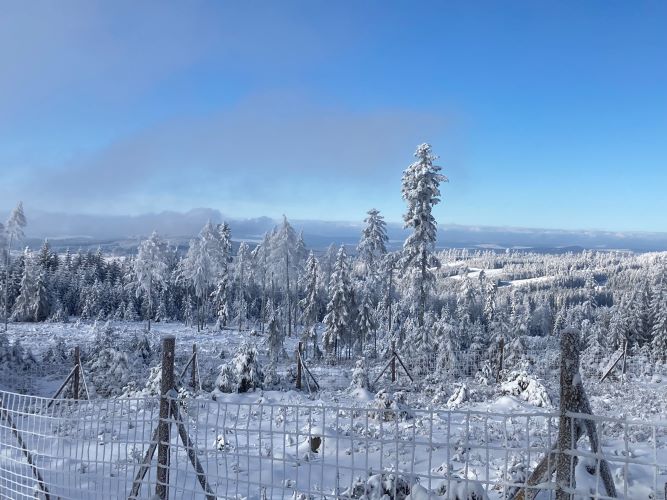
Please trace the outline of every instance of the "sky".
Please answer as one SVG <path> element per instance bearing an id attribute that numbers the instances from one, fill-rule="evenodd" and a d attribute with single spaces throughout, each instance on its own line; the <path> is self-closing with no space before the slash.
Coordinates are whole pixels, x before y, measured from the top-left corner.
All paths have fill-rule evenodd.
<path id="1" fill-rule="evenodd" d="M 0 209 L 7 209 L 23 199 L 28 215 L 31 209 L 88 214 L 136 214 L 210 206 L 233 218 L 260 216 L 359 221 L 370 207 L 378 208 L 389 221 L 400 221 L 405 208 L 400 192 L 402 171 L 413 161 L 414 150 L 421 142 L 431 143 L 450 182 L 442 186 L 443 199 L 433 213 L 442 224 L 648 231 L 667 231 L 667 63 L 667 2 L 615 1 L 356 1 L 156 2 L 71 0 L 25 2 L 0 0 Z"/>

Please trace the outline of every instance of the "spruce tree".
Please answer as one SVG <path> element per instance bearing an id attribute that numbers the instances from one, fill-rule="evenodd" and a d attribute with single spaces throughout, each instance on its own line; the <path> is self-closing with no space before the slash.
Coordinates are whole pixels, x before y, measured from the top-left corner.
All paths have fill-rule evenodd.
<path id="1" fill-rule="evenodd" d="M 146 299 L 147 307 L 147 330 L 150 331 L 151 327 L 151 320 L 153 313 L 153 297 L 156 287 L 164 283 L 166 276 L 166 265 L 164 256 L 165 250 L 165 246 L 158 236 L 156 232 L 153 232 L 150 238 L 141 242 L 139 246 L 137 258 L 134 261 L 134 270 L 137 280 L 136 295 L 137 299 L 143 295 Z"/>
<path id="2" fill-rule="evenodd" d="M 6 250 L 5 275 L 4 300 L 4 315 L 5 331 L 8 331 L 9 307 L 10 269 L 11 259 L 11 250 L 13 241 L 20 241 L 24 236 L 23 228 L 28 224 L 24 212 L 22 202 L 19 202 L 10 215 L 6 223 L 5 228 L 7 245 Z"/>
<path id="3" fill-rule="evenodd" d="M 403 263 L 405 268 L 408 272 L 416 292 L 416 299 L 418 304 L 417 315 L 418 326 L 423 326 L 428 290 L 433 285 L 435 277 L 431 269 L 440 265 L 434 253 L 437 231 L 437 224 L 432 214 L 433 207 L 440 202 L 440 191 L 439 186 L 441 182 L 446 182 L 447 178 L 438 172 L 442 169 L 432 163 L 438 158 L 433 154 L 430 144 L 420 144 L 414 156 L 418 159 L 404 171 L 402 182 L 402 195 L 408 206 L 404 217 L 405 227 L 413 230 L 404 243 L 404 254 Z"/>
<path id="4" fill-rule="evenodd" d="M 350 322 L 351 318 L 350 302 L 351 288 L 349 272 L 349 266 L 344 246 L 341 245 L 337 255 L 336 261 L 329 285 L 329 292 L 330 300 L 327 306 L 327 313 L 324 318 L 326 329 L 323 338 L 323 342 L 325 351 L 330 358 L 335 359 L 339 354 L 344 342 L 348 337 L 351 326 Z"/>

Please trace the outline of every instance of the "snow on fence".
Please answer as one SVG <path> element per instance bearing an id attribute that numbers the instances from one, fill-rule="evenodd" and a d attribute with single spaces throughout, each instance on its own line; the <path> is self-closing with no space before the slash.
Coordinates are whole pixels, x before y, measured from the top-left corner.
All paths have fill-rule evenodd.
<path id="1" fill-rule="evenodd" d="M 0 423 L 0 496 L 5 498 L 88 499 L 150 498 L 162 486 L 161 498 L 359 498 L 365 493 L 385 491 L 392 498 L 403 498 L 405 493 L 422 487 L 453 498 L 511 498 L 519 493 L 538 462 L 556 447 L 558 432 L 558 413 L 513 414 L 472 411 L 413 410 L 393 400 L 378 408 L 255 403 L 228 403 L 202 399 L 182 399 L 171 390 L 166 399 L 178 409 L 166 421 L 172 428 L 167 441 L 157 443 L 160 397 L 85 401 L 59 400 L 49 408 L 47 399 L 0 392 L 3 408 Z M 595 422 L 602 447 L 597 455 L 584 446 L 565 451 L 577 481 L 567 491 L 577 497 L 608 498 L 600 476 L 600 456 L 606 458 L 620 498 L 664 498 L 664 486 L 667 481 L 667 423 L 652 423 L 568 413 L 569 418 Z M 147 460 L 147 451 L 162 444 L 167 451 L 166 478 L 158 482 L 157 456 Z M 554 478 L 528 488 L 527 498 L 541 490 L 545 498 L 555 498 L 556 484 Z"/>
<path id="2" fill-rule="evenodd" d="M 0 496 L 10 498 L 80 499 L 93 498 L 298 498 L 370 498 L 421 498 L 428 490 L 451 499 L 494 499 L 569 498 L 664 499 L 667 476 L 667 422 L 644 422 L 591 416 L 578 371 L 577 332 L 562 333 L 561 386 L 561 407 L 559 412 L 514 413 L 410 408 L 397 396 L 389 392 L 369 405 L 357 407 L 272 403 L 257 395 L 255 402 L 192 397 L 174 390 L 174 337 L 163 339 L 161 394 L 153 397 L 88 400 L 54 400 L 0 391 Z"/>

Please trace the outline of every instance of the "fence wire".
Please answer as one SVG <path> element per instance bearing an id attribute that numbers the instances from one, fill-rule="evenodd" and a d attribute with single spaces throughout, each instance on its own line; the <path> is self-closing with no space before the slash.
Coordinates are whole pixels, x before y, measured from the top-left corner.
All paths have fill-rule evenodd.
<path id="1" fill-rule="evenodd" d="M 169 445 L 168 498 L 286 498 L 305 499 L 402 498 L 423 488 L 446 498 L 474 499 L 509 499 L 526 485 L 530 472 L 557 442 L 558 414 L 546 412 L 526 413 L 412 409 L 391 398 L 371 406 L 355 407 L 266 403 L 258 393 L 252 403 L 241 402 L 233 394 L 223 401 L 200 398 L 179 398 L 172 392 L 173 407 Z M 83 401 L 59 400 L 52 405 L 44 398 L 0 392 L 3 412 L 0 421 L 0 491 L 2 498 L 120 499 L 130 497 L 134 482 L 139 498 L 153 498 L 156 486 L 156 452 L 142 478 L 142 464 L 156 438 L 155 429 L 159 420 L 159 397 Z M 654 423 L 572 414 L 571 418 L 588 419 L 596 424 L 602 447 L 599 454 L 592 453 L 585 437 L 579 441 L 579 448 L 567 451 L 577 482 L 568 488 L 575 498 L 608 498 L 599 476 L 599 458 L 607 459 L 620 498 L 664 498 L 667 479 L 667 423 Z M 553 478 L 529 488 L 543 498 L 555 498 L 555 482 Z M 208 495 L 194 466 L 199 462 Z"/>

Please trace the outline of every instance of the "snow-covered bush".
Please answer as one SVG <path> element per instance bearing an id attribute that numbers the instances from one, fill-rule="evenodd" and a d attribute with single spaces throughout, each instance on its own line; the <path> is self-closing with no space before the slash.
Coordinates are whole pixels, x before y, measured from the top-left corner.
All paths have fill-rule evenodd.
<path id="1" fill-rule="evenodd" d="M 268 388 L 277 386 L 280 382 L 280 378 L 276 370 L 275 362 L 271 361 L 268 365 L 264 371 L 263 387 Z"/>
<path id="2" fill-rule="evenodd" d="M 551 407 L 552 403 L 547 391 L 543 384 L 536 379 L 530 376 L 525 371 L 517 370 L 509 373 L 501 385 L 500 390 L 502 394 L 516 396 L 532 405 L 539 407 Z"/>
<path id="3" fill-rule="evenodd" d="M 250 344 L 244 343 L 238 349 L 233 359 L 229 362 L 220 366 L 220 373 L 216 381 L 216 389 L 221 392 L 237 392 L 242 393 L 262 387 L 263 379 L 263 373 L 258 358 L 258 353 L 256 347 Z"/>
<path id="4" fill-rule="evenodd" d="M 600 344 L 597 338 L 591 338 L 587 347 L 581 354 L 580 368 L 583 374 L 589 377 L 598 378 L 603 374 L 602 371 L 610 355 Z"/>
<path id="5" fill-rule="evenodd" d="M 449 408 L 457 408 L 461 406 L 464 402 L 468 401 L 468 388 L 466 384 L 462 384 L 456 388 L 452 395 L 447 401 L 446 406 Z"/>
<path id="6" fill-rule="evenodd" d="M 434 493 L 439 497 L 449 500 L 487 500 L 488 498 L 480 482 L 472 480 L 467 480 L 454 476 L 447 480 L 443 481 L 436 489 Z M 419 485 L 415 485 L 411 494 L 406 500 L 428 500 L 435 497 L 425 488 Z"/>
<path id="7" fill-rule="evenodd" d="M 368 375 L 365 364 L 364 359 L 358 359 L 356 363 L 352 373 L 352 377 L 350 385 L 350 389 L 362 389 L 369 390 L 370 386 L 369 382 Z"/>
<path id="8" fill-rule="evenodd" d="M 93 337 L 93 341 L 90 347 L 90 357 L 94 356 L 99 352 L 107 348 L 114 347 L 117 338 L 117 334 L 114 328 L 109 321 L 100 326 L 100 323 L 96 320 L 93 325 L 91 333 Z"/>
<path id="9" fill-rule="evenodd" d="M 19 340 L 16 340 L 11 344 L 6 334 L 0 334 L 0 367 L 5 370 L 14 374 L 24 372 L 29 372 L 36 368 L 37 362 L 31 350 L 25 349 Z"/>
<path id="10" fill-rule="evenodd" d="M 44 352 L 42 356 L 42 362 L 51 365 L 67 365 L 73 363 L 72 349 L 68 348 L 63 338 L 61 337 L 56 337 L 53 342 Z"/>
<path id="11" fill-rule="evenodd" d="M 413 415 L 406 403 L 406 396 L 404 392 L 398 391 L 393 394 L 385 390 L 381 390 L 376 394 L 375 399 L 368 405 L 373 409 L 377 410 L 368 413 L 371 418 L 386 421 L 393 421 L 396 419 L 403 421 L 411 419 Z"/>
<path id="12" fill-rule="evenodd" d="M 96 353 L 89 359 L 84 368 L 88 381 L 98 396 L 104 397 L 117 396 L 125 392 L 125 388 L 131 380 L 130 365 L 127 355 L 112 347 L 108 347 Z"/>
<path id="13" fill-rule="evenodd" d="M 392 473 L 387 473 L 383 474 L 376 474 L 370 475 L 365 481 L 358 477 L 352 485 L 340 494 L 340 497 L 345 498 L 364 500 L 405 500 L 409 495 L 415 479 L 411 477 L 406 477 Z"/>

